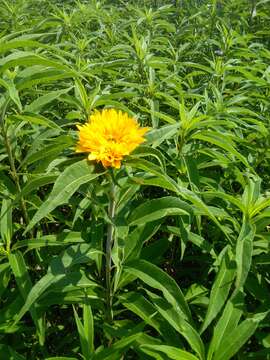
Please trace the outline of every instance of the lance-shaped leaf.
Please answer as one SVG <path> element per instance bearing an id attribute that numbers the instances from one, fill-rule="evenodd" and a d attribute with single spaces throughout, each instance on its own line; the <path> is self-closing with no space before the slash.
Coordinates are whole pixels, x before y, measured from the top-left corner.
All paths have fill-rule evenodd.
<path id="1" fill-rule="evenodd" d="M 93 353 L 94 349 L 93 340 L 94 330 L 93 321 L 93 317 L 90 304 L 88 300 L 83 306 L 83 323 L 80 319 L 74 306 L 73 305 L 74 315 L 80 340 L 82 352 L 85 359 L 90 359 Z"/>
<path id="2" fill-rule="evenodd" d="M 236 260 L 237 266 L 236 283 L 236 287 L 235 291 L 239 291 L 243 286 L 246 280 L 252 261 L 253 241 L 255 234 L 255 228 L 248 220 L 244 218 L 241 230 L 239 236 L 237 240 L 236 249 Z"/>
<path id="3" fill-rule="evenodd" d="M 176 309 L 164 299 L 156 295 L 149 291 L 146 292 L 150 297 L 153 303 L 159 312 L 177 332 L 183 336 L 186 340 L 190 346 L 192 350 L 196 353 L 201 360 L 205 359 L 205 352 L 204 345 L 197 330 L 193 327 L 191 323 L 183 318 L 180 312 Z"/>
<path id="4" fill-rule="evenodd" d="M 227 360 L 231 359 L 255 332 L 260 322 L 264 319 L 268 312 L 260 313 L 256 314 L 252 317 L 245 320 L 237 327 L 232 330 L 224 340 L 221 344 L 212 360 Z"/>
<path id="5" fill-rule="evenodd" d="M 25 111 L 30 112 L 34 112 L 32 113 L 39 112 L 42 108 L 42 107 L 58 98 L 62 95 L 68 93 L 66 92 L 70 91 L 71 87 L 70 88 L 59 90 L 49 92 L 49 93 L 42 96 L 33 101 L 33 102 L 25 107 Z"/>
<path id="6" fill-rule="evenodd" d="M 214 282 L 213 286 L 211 290 L 209 302 L 205 319 L 201 329 L 202 333 L 209 325 L 217 315 L 221 309 L 225 302 L 228 296 L 235 274 L 235 264 L 230 258 L 226 250 L 223 257 L 220 268 Z"/>
<path id="7" fill-rule="evenodd" d="M 188 215 L 192 214 L 192 208 L 190 205 L 176 197 L 169 196 L 161 198 L 150 200 L 138 206 L 132 213 L 129 219 L 129 225 L 141 225 L 146 223 L 152 221 L 171 215 Z"/>
<path id="8" fill-rule="evenodd" d="M 164 345 L 150 345 L 146 344 L 141 346 L 140 349 L 146 353 L 153 356 L 157 359 L 163 359 L 163 357 L 155 357 L 160 353 L 164 354 L 164 359 L 166 358 L 165 357 L 172 360 L 198 360 L 198 357 L 186 351 L 177 348 L 172 346 Z"/>
<path id="9" fill-rule="evenodd" d="M 242 315 L 244 306 L 243 298 L 243 294 L 239 292 L 237 295 L 229 299 L 219 320 L 214 329 L 214 331 L 210 346 L 208 351 L 207 360 L 211 360 L 214 353 L 218 354 L 220 345 L 221 347 L 223 342 L 237 326 Z"/>
<path id="10" fill-rule="evenodd" d="M 125 271 L 140 278 L 144 282 L 148 285 L 163 292 L 163 294 L 167 301 L 176 309 L 180 312 L 184 319 L 191 320 L 191 314 L 182 292 L 173 278 L 163 271 L 156 266 L 147 261 L 138 259 L 128 263 L 125 267 Z"/>
<path id="11" fill-rule="evenodd" d="M 11 267 L 21 294 L 24 300 L 26 300 L 28 295 L 32 288 L 32 284 L 25 262 L 23 256 L 19 250 L 15 253 L 9 255 L 9 262 Z M 32 318 L 36 326 L 40 344 L 43 345 L 45 340 L 45 329 L 42 317 L 38 315 L 35 307 L 31 306 L 29 309 Z"/>
<path id="12" fill-rule="evenodd" d="M 82 160 L 71 165 L 60 175 L 56 181 L 51 193 L 46 201 L 42 205 L 36 213 L 30 222 L 25 232 L 29 231 L 38 222 L 45 217 L 58 206 L 67 203 L 71 197 L 81 185 L 91 181 L 100 176 L 103 173 L 93 173 L 94 166 L 89 166 L 86 160 Z"/>
<path id="13" fill-rule="evenodd" d="M 94 249 L 88 244 L 79 244 L 77 245 L 71 246 L 60 256 L 53 258 L 51 262 L 47 273 L 32 287 L 30 291 L 27 295 L 24 305 L 16 315 L 14 325 L 16 324 L 40 297 L 46 291 L 51 287 L 57 283 L 68 277 L 67 270 L 70 270 L 74 265 L 82 263 L 86 263 L 92 260 L 93 262 L 93 257 L 98 251 Z M 81 276 L 79 272 L 77 272 L 77 277 L 74 282 L 73 278 L 73 284 L 79 282 Z"/>

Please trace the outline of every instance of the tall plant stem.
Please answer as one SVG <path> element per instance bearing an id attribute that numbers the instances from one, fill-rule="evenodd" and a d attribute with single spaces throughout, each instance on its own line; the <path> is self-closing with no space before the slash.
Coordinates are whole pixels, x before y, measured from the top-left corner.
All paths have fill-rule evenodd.
<path id="1" fill-rule="evenodd" d="M 6 101 L 5 106 L 4 104 L 3 110 L 1 114 L 1 128 L 5 146 L 7 151 L 10 167 L 11 172 L 11 176 L 14 182 L 17 189 L 19 195 L 21 193 L 21 189 L 19 177 L 16 170 L 15 163 L 9 138 L 7 132 L 6 127 L 5 129 L 4 119 L 6 111 L 9 101 Z M 26 225 L 29 223 L 29 219 L 27 210 L 25 202 L 23 197 L 21 197 L 20 201 L 24 220 Z"/>
<path id="2" fill-rule="evenodd" d="M 10 165 L 11 172 L 11 176 L 16 186 L 17 190 L 20 195 L 21 191 L 21 188 L 18 174 L 17 173 L 13 156 L 9 139 L 5 130 L 3 130 L 3 134 L 5 146 L 7 151 Z M 25 223 L 27 224 L 29 223 L 29 219 L 25 202 L 23 198 L 22 197 L 20 201 L 23 215 L 23 216 Z"/>
<path id="3" fill-rule="evenodd" d="M 113 318 L 112 307 L 112 288 L 111 279 L 112 257 L 111 255 L 112 251 L 112 247 L 114 239 L 114 220 L 116 204 L 115 199 L 115 186 L 113 182 L 112 178 L 110 178 L 111 184 L 110 183 L 109 202 L 108 214 L 109 216 L 110 222 L 108 225 L 107 233 L 106 248 L 106 292 L 107 314 L 107 318 L 108 322 L 112 322 Z"/>

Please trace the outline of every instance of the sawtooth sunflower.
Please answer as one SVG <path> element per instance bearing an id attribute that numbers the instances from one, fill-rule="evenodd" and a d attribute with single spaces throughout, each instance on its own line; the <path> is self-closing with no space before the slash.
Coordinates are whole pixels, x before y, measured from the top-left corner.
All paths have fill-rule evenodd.
<path id="1" fill-rule="evenodd" d="M 125 156 L 130 154 L 133 150 L 145 140 L 143 135 L 150 129 L 146 127 L 140 127 L 136 120 L 128 115 L 127 113 L 113 109 L 104 109 L 100 111 L 95 110 L 86 124 L 77 126 L 79 133 L 79 140 L 76 148 L 76 152 L 84 152 L 89 153 L 88 158 L 90 160 L 101 162 L 104 167 L 111 167 L 120 168 L 121 162 Z"/>

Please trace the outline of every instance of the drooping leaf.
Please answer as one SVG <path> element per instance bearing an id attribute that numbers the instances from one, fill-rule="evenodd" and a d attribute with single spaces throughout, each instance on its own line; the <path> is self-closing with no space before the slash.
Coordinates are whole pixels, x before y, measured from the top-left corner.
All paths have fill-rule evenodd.
<path id="1" fill-rule="evenodd" d="M 188 215 L 192 214 L 192 207 L 188 204 L 181 200 L 175 197 L 168 196 L 163 198 L 150 200 L 143 204 L 137 207 L 132 213 L 128 220 L 130 225 L 141 225 L 147 222 L 154 221 L 161 218 L 172 215 Z"/>
<path id="2" fill-rule="evenodd" d="M 147 261 L 138 259 L 130 262 L 124 267 L 124 270 L 140 278 L 144 282 L 148 285 L 163 292 L 164 296 L 171 305 L 180 312 L 184 319 L 191 319 L 190 311 L 182 293 L 182 292 L 174 280 L 167 274 L 156 266 Z"/>
<path id="3" fill-rule="evenodd" d="M 64 171 L 57 179 L 51 193 L 46 201 L 42 205 L 31 220 L 25 232 L 27 232 L 33 228 L 41 219 L 45 217 L 53 210 L 58 206 L 68 202 L 69 199 L 81 185 L 91 181 L 100 176 L 103 173 L 94 173 L 94 167 L 88 165 L 87 160 L 82 160 L 71 165 L 67 168 Z"/>

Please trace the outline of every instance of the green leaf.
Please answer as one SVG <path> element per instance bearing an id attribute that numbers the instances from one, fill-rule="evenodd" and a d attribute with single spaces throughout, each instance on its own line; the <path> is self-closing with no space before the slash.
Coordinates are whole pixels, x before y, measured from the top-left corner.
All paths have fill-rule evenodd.
<path id="1" fill-rule="evenodd" d="M 140 177 L 138 183 L 144 185 L 142 184 L 157 186 L 161 187 L 176 193 L 180 197 L 191 202 L 195 209 L 203 215 L 207 216 L 219 227 L 221 231 L 225 234 L 226 238 L 230 239 L 226 227 L 222 226 L 215 216 L 210 207 L 205 204 L 197 194 L 183 186 L 181 186 L 177 183 L 170 177 L 168 175 L 161 172 L 159 167 L 144 159 L 138 160 L 128 160 L 127 164 L 135 168 L 143 170 L 151 174 L 153 174 L 158 177 L 153 179 L 152 178 L 145 180 L 141 181 Z"/>
<path id="2" fill-rule="evenodd" d="M 223 341 L 218 349 L 218 351 L 213 358 L 213 360 L 227 360 L 231 359 L 248 340 L 252 336 L 256 330 L 259 324 L 265 317 L 268 313 L 260 313 L 256 314 L 252 317 L 245 320 L 237 327 L 233 329 Z"/>
<path id="3" fill-rule="evenodd" d="M 94 167 L 88 164 L 87 160 L 82 160 L 71 165 L 67 168 L 64 171 L 57 179 L 51 193 L 46 201 L 42 205 L 31 220 L 25 231 L 25 233 L 32 229 L 41 219 L 45 217 L 53 210 L 58 206 L 68 202 L 70 198 L 76 191 L 81 185 L 91 181 L 103 174 L 104 173 L 93 173 Z"/>
<path id="4" fill-rule="evenodd" d="M 72 88 L 73 87 L 69 87 L 69 88 L 61 90 L 52 91 L 47 94 L 44 95 L 35 100 L 30 104 L 25 107 L 25 111 L 36 113 L 34 112 L 39 112 L 44 106 L 60 97 L 60 96 L 69 92 Z"/>
<path id="5" fill-rule="evenodd" d="M 177 123 L 178 124 L 164 126 L 158 129 L 154 129 L 149 132 L 145 135 L 146 140 L 147 138 L 147 143 L 152 145 L 153 148 L 157 147 L 161 144 L 166 140 L 168 139 L 172 139 L 178 132 L 179 128 L 179 124 Z"/>
<path id="6" fill-rule="evenodd" d="M 50 264 L 48 271 L 53 273 L 57 273 L 65 272 L 65 269 L 69 269 L 73 266 L 77 264 L 86 263 L 90 261 L 94 261 L 96 254 L 101 252 L 94 248 L 92 244 L 82 243 L 70 246 L 61 254 L 53 259 Z"/>
<path id="7" fill-rule="evenodd" d="M 205 331 L 205 330 L 218 314 L 225 302 L 229 293 L 233 280 L 235 276 L 235 265 L 228 254 L 228 250 L 223 255 L 222 262 L 215 280 L 211 290 L 209 302 L 206 315 L 201 329 L 201 333 Z"/>
<path id="8" fill-rule="evenodd" d="M 94 352 L 94 321 L 91 306 L 88 298 L 83 305 L 83 313 L 84 331 L 87 342 L 88 347 L 88 351 L 90 355 Z"/>
<path id="9" fill-rule="evenodd" d="M 159 169 L 163 172 L 167 171 L 166 170 L 166 165 L 165 160 L 163 155 L 160 151 L 149 146 L 142 145 L 140 146 L 132 152 L 131 158 L 149 157 L 150 156 L 156 158 L 159 162 L 161 169 Z"/>
<path id="10" fill-rule="evenodd" d="M 173 117 L 168 115 L 169 114 L 161 113 L 161 112 L 150 109 L 147 108 L 142 106 L 138 106 L 139 108 L 140 109 L 150 114 L 151 114 L 152 117 L 156 117 L 155 118 L 164 120 L 167 123 L 177 125 L 178 128 L 179 126 L 179 124 L 175 124 L 176 122 L 176 121 Z M 158 132 L 158 129 L 157 130 Z"/>
<path id="11" fill-rule="evenodd" d="M 2 240 L 6 243 L 7 247 L 9 247 L 11 242 L 13 232 L 12 219 L 12 201 L 9 199 L 4 199 L 6 198 L 2 199 L 2 203 L 0 219 L 0 232 Z"/>
<path id="12" fill-rule="evenodd" d="M 32 288 L 28 295 L 26 300 L 23 306 L 19 312 L 17 314 L 15 318 L 15 321 L 13 325 L 14 326 L 17 324 L 27 311 L 29 311 L 32 306 L 45 291 L 52 285 L 56 282 L 65 277 L 65 274 L 58 274 L 48 273 L 40 279 Z"/>
<path id="13" fill-rule="evenodd" d="M 0 78 L 0 85 L 4 87 L 8 92 L 9 96 L 11 99 L 17 106 L 20 112 L 21 110 L 22 112 L 22 106 L 19 95 L 14 83 L 10 80 L 6 81 Z"/>
<path id="14" fill-rule="evenodd" d="M 9 261 L 17 284 L 19 288 L 21 294 L 24 300 L 26 300 L 28 296 L 32 289 L 32 284 L 25 262 L 23 257 L 19 249 L 17 252 L 9 255 Z M 43 345 L 45 341 L 45 329 L 42 317 L 38 316 L 35 307 L 30 307 L 29 309 L 33 320 L 36 326 L 39 338 L 40 344 Z"/>
<path id="15" fill-rule="evenodd" d="M 199 358 L 192 354 L 187 352 L 188 351 L 181 350 L 175 347 L 164 345 L 151 345 L 145 344 L 147 345 L 142 345 L 140 348 L 148 354 L 153 356 L 159 353 L 163 353 L 167 356 L 165 357 L 168 358 L 172 360 L 199 360 L 197 359 Z"/>
<path id="16" fill-rule="evenodd" d="M 52 183 L 54 183 L 57 178 L 57 175 L 50 175 L 44 174 L 46 175 L 41 175 L 36 178 L 30 180 L 26 183 L 22 189 L 20 194 L 17 195 L 13 202 L 13 204 L 15 204 L 23 197 L 24 197 L 30 193 L 32 193 L 36 190 L 45 185 Z"/>
<path id="17" fill-rule="evenodd" d="M 193 135 L 192 136 L 193 139 L 196 139 L 208 142 L 217 146 L 227 151 L 229 155 L 230 154 L 233 155 L 238 159 L 246 166 L 250 169 L 250 166 L 248 162 L 244 156 L 236 150 L 232 143 L 231 139 L 227 136 L 226 138 L 224 134 L 222 134 L 217 132 L 213 132 L 208 130 L 206 131 L 200 131 L 200 132 Z"/>
<path id="18" fill-rule="evenodd" d="M 239 291 L 243 287 L 250 269 L 252 261 L 253 241 L 255 234 L 255 227 L 249 222 L 244 218 L 241 230 L 239 236 L 237 240 L 236 249 L 236 262 L 237 266 L 236 283 L 236 287 L 235 292 Z"/>
<path id="19" fill-rule="evenodd" d="M 160 221 L 158 220 L 156 221 L 147 223 L 141 226 L 136 227 L 133 231 L 128 234 L 125 240 L 124 251 L 124 260 L 125 262 L 132 259 L 136 258 L 139 256 L 144 243 L 148 240 L 159 230 L 160 226 Z"/>
<path id="20" fill-rule="evenodd" d="M 172 344 L 178 344 L 179 340 L 174 331 L 168 322 L 164 320 L 162 316 L 158 313 L 154 305 L 141 294 L 133 292 L 127 292 L 129 293 L 124 293 L 119 296 L 121 303 L 128 309 L 137 315 L 142 319 L 143 319 L 145 323 L 151 326 L 165 339 L 167 343 Z"/>
<path id="21" fill-rule="evenodd" d="M 84 273 L 84 272 L 77 269 L 73 271 L 70 271 L 65 277 L 59 280 L 50 287 L 47 294 L 43 296 L 40 300 L 41 305 L 49 306 L 51 304 L 59 304 L 58 300 L 63 299 L 64 302 L 67 298 L 69 303 L 79 303 L 83 302 L 86 295 L 92 298 L 90 299 L 92 300 L 96 299 L 95 303 L 100 307 L 102 307 L 102 302 L 100 296 L 100 287 L 93 281 L 88 278 Z M 75 295 L 75 301 L 72 301 L 72 295 L 76 294 L 80 297 L 78 301 Z"/>
<path id="22" fill-rule="evenodd" d="M 81 104 L 84 110 L 87 111 L 90 106 L 90 101 L 88 100 L 88 96 L 84 86 L 83 86 L 82 82 L 78 79 L 76 79 L 75 84 L 75 95 L 78 99 L 79 98 Z"/>
<path id="23" fill-rule="evenodd" d="M 153 303 L 159 312 L 177 332 L 183 336 L 186 340 L 190 346 L 193 351 L 198 355 L 199 359 L 203 360 L 205 358 L 204 353 L 205 353 L 204 346 L 199 334 L 193 326 L 181 316 L 180 312 L 174 308 L 165 300 L 154 294 L 147 291 L 147 293 L 150 297 Z"/>
<path id="24" fill-rule="evenodd" d="M 122 354 L 130 348 L 132 344 L 133 343 L 141 336 L 141 332 L 133 335 L 125 337 L 122 339 L 117 341 L 109 348 L 102 350 L 98 352 L 93 356 L 93 360 L 109 360 L 114 359 L 112 360 L 120 359 Z"/>
<path id="25" fill-rule="evenodd" d="M 141 225 L 154 220 L 160 219 L 167 216 L 178 215 L 188 215 L 192 214 L 192 207 L 188 204 L 175 197 L 170 196 L 166 197 L 157 199 L 149 200 L 136 208 L 132 213 L 128 220 L 130 226 L 135 225 Z"/>
<path id="26" fill-rule="evenodd" d="M 128 263 L 124 268 L 124 272 L 125 271 L 140 278 L 144 282 L 148 285 L 152 287 L 161 291 L 167 300 L 181 315 L 184 319 L 189 320 L 191 319 L 191 314 L 182 292 L 178 286 L 173 278 L 163 271 L 156 266 L 144 260 L 137 259 Z"/>
<path id="27" fill-rule="evenodd" d="M 34 147 L 34 150 L 30 149 L 30 150 L 25 157 L 21 163 L 19 167 L 20 168 L 24 167 L 25 165 L 29 165 L 36 162 L 41 160 L 43 161 L 49 158 L 53 159 L 57 157 L 59 153 L 73 145 L 73 142 L 71 138 L 67 136 L 62 136 L 64 137 L 59 136 L 53 144 L 42 146 L 42 149 L 38 150 L 37 151 Z"/>
<path id="28" fill-rule="evenodd" d="M 39 125 L 50 128 L 57 129 L 61 131 L 61 129 L 54 121 L 50 120 L 43 116 L 39 115 L 29 115 L 24 114 L 20 115 L 13 115 L 8 118 L 14 121 L 24 121 L 30 123 L 30 124 Z"/>
<path id="29" fill-rule="evenodd" d="M 0 71 L 1 73 L 8 69 L 11 67 L 21 66 L 20 65 L 24 66 L 31 65 L 29 66 L 38 65 L 42 65 L 46 67 L 49 67 L 64 70 L 68 76 L 68 73 L 70 77 L 79 75 L 75 72 L 75 71 L 67 66 L 60 62 L 54 61 L 36 54 L 31 52 L 21 51 L 17 51 L 13 53 L 0 60 Z"/>
<path id="30" fill-rule="evenodd" d="M 67 270 L 77 264 L 93 261 L 93 256 L 98 251 L 94 249 L 88 244 L 76 244 L 78 245 L 71 246 L 60 256 L 53 258 L 49 267 L 47 274 L 42 277 L 32 288 L 28 294 L 25 302 L 23 306 L 19 312 L 16 316 L 14 325 L 18 322 L 31 307 L 48 288 L 64 279 L 68 276 Z M 78 272 L 78 279 L 80 275 Z"/>
<path id="31" fill-rule="evenodd" d="M 69 244 L 76 243 L 81 243 L 85 242 L 85 241 L 82 237 L 80 232 L 62 232 L 61 234 L 53 235 L 46 235 L 39 238 L 31 239 L 21 240 L 17 242 L 13 245 L 12 250 L 15 250 L 23 247 L 27 247 L 29 251 L 30 250 L 43 247 L 50 246 L 65 246 Z"/>
<path id="32" fill-rule="evenodd" d="M 95 222 L 91 224 L 90 234 L 91 243 L 92 247 L 98 251 L 95 257 L 94 258 L 99 274 L 101 274 L 102 270 L 103 243 L 104 235 L 103 236 L 104 229 L 104 225 L 101 221 L 97 223 Z"/>
<path id="33" fill-rule="evenodd" d="M 195 188 L 199 189 L 200 187 L 200 178 L 196 161 L 192 156 L 185 156 L 184 161 L 187 169 L 187 173 L 192 190 L 193 189 Z"/>
<path id="34" fill-rule="evenodd" d="M 0 296 L 2 296 L 2 295 L 8 286 L 10 279 L 11 275 L 11 271 L 10 267 L 9 262 L 4 262 L 0 264 Z M 1 319 L 0 317 L 0 321 L 1 323 Z"/>
<path id="35" fill-rule="evenodd" d="M 76 324 L 80 340 L 81 345 L 82 353 L 85 359 L 90 359 L 93 348 L 92 349 L 92 344 L 87 341 L 89 341 L 88 334 L 84 331 L 86 330 L 84 325 L 82 323 L 78 315 L 74 306 L 73 307 L 73 308 Z"/>
<path id="36" fill-rule="evenodd" d="M 31 48 L 31 47 L 38 48 L 49 48 L 51 47 L 47 45 L 37 41 L 29 40 L 19 40 L 15 39 L 10 41 L 4 42 L 1 41 L 0 52 L 1 53 L 3 53 L 9 50 L 21 48 L 26 48 L 24 47 Z"/>
<path id="37" fill-rule="evenodd" d="M 231 333 L 237 326 L 240 319 L 243 313 L 244 307 L 244 299 L 242 293 L 238 293 L 236 296 L 229 299 L 219 320 L 214 328 L 214 333 L 210 345 L 207 357 L 207 360 L 211 360 L 214 354 L 218 354 L 220 345 Z"/>
<path id="38" fill-rule="evenodd" d="M 262 210 L 264 206 L 260 208 L 263 203 L 263 202 L 259 201 L 260 192 L 261 188 L 261 181 L 263 181 L 259 178 L 255 178 L 253 181 L 253 179 L 249 179 L 248 183 L 244 190 L 244 192 L 242 196 L 242 202 L 244 206 L 245 213 L 244 214 L 248 219 L 248 217 L 252 218 L 256 213 L 258 211 Z M 259 202 L 259 206 L 257 205 Z M 255 209 L 258 208 L 258 210 Z"/>

